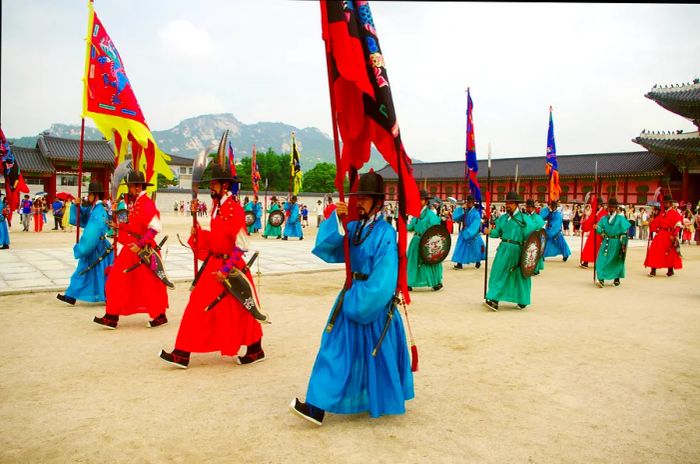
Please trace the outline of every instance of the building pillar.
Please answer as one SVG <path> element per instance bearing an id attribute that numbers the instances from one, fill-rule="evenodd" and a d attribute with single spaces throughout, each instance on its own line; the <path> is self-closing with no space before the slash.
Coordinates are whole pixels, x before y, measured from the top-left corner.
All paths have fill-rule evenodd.
<path id="1" fill-rule="evenodd" d="M 47 186 L 46 190 L 48 195 L 47 196 L 47 203 L 53 203 L 57 192 L 57 174 L 54 172 L 50 177 L 47 182 Z"/>
<path id="2" fill-rule="evenodd" d="M 689 201 L 690 200 L 689 195 L 689 175 L 687 167 L 682 171 L 682 183 L 681 200 Z"/>
<path id="3" fill-rule="evenodd" d="M 627 205 L 628 201 L 628 188 L 629 178 L 627 177 L 624 178 L 623 187 L 623 204 Z"/>

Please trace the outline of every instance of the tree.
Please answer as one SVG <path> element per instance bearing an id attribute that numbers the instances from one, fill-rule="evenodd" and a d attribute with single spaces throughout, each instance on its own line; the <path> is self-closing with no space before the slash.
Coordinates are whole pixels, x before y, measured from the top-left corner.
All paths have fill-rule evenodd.
<path id="1" fill-rule="evenodd" d="M 178 177 L 173 177 L 173 179 L 169 180 L 165 177 L 161 175 L 157 175 L 157 187 L 160 188 L 167 188 L 171 186 L 177 186 L 179 185 L 179 181 Z"/>
<path id="2" fill-rule="evenodd" d="M 316 192 L 323 193 L 336 191 L 334 183 L 336 174 L 336 165 L 329 163 L 322 162 L 317 164 L 314 168 L 307 172 L 303 176 L 303 187 L 306 192 Z"/>

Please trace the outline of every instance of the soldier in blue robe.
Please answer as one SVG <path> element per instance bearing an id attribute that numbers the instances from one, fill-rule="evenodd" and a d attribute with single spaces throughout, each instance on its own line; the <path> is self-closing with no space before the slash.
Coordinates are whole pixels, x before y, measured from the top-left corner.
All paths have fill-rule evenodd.
<path id="1" fill-rule="evenodd" d="M 106 302 L 105 288 L 106 276 L 105 269 L 113 263 L 114 257 L 111 244 L 106 236 L 108 229 L 108 214 L 102 201 L 104 196 L 104 189 L 100 181 L 91 181 L 88 188 L 88 201 L 90 206 L 81 208 L 81 225 L 83 231 L 79 241 L 73 248 L 74 256 L 78 260 L 78 265 L 71 278 L 70 283 L 64 294 L 57 294 L 58 299 L 72 305 L 78 300 L 90 302 Z"/>
<path id="2" fill-rule="evenodd" d="M 625 253 L 629 237 L 627 233 L 631 223 L 622 215 L 617 213 L 618 203 L 617 198 L 609 198 L 607 207 L 608 215 L 601 218 L 597 225 L 596 231 L 602 236 L 602 242 L 598 254 L 596 262 L 596 285 L 601 288 L 604 287 L 604 280 L 613 280 L 613 286 L 620 286 L 620 279 L 625 277 Z"/>
<path id="3" fill-rule="evenodd" d="M 452 218 L 455 222 L 463 224 L 462 229 L 459 233 L 457 243 L 451 260 L 455 262 L 454 269 L 462 269 L 464 264 L 475 263 L 475 269 L 480 268 L 481 262 L 485 256 L 485 251 L 484 242 L 481 236 L 481 215 L 479 208 L 475 207 L 473 195 L 468 195 L 466 201 L 466 208 L 459 206 L 455 211 Z"/>
<path id="4" fill-rule="evenodd" d="M 0 192 L 0 249 L 9 249 L 10 239 L 8 223 L 10 215 L 10 210 L 6 196 L 3 197 Z"/>
<path id="5" fill-rule="evenodd" d="M 541 216 L 536 212 L 534 199 L 527 199 L 526 202 L 526 212 L 531 218 L 537 230 L 542 229 L 545 225 L 545 223 Z M 544 270 L 544 257 L 545 256 L 541 257 L 536 266 L 534 273 L 534 275 L 539 275 L 540 271 Z"/>
<path id="6" fill-rule="evenodd" d="M 565 263 L 571 254 L 570 249 L 563 236 L 563 221 L 561 213 L 557 210 L 558 203 L 556 200 L 552 200 L 547 208 L 543 208 L 540 213 L 541 217 L 546 223 L 545 230 L 547 234 L 547 241 L 544 253 L 542 258 L 552 257 L 562 255 Z"/>
<path id="7" fill-rule="evenodd" d="M 317 425 L 321 425 L 326 411 L 342 415 L 366 412 L 373 418 L 388 414 L 404 414 L 406 401 L 414 397 L 413 378 L 403 322 L 397 309 L 389 319 L 389 309 L 394 308 L 398 271 L 398 253 L 395 230 L 386 222 L 381 214 L 384 199 L 383 178 L 374 172 L 369 172 L 360 177 L 357 194 L 357 207 L 359 219 L 348 224 L 347 232 L 350 243 L 350 262 L 353 278 L 351 287 L 341 292 L 327 321 L 334 325 L 323 333 L 320 348 L 310 377 L 305 403 L 295 398 L 290 405 L 291 411 Z M 338 202 L 336 211 L 326 220 L 321 223 L 313 253 L 327 262 L 338 263 L 344 262 L 343 233 L 338 214 L 346 214 L 347 204 Z M 386 325 L 387 332 L 375 356 L 371 355 Z"/>
<path id="8" fill-rule="evenodd" d="M 284 225 L 283 237 L 282 240 L 288 240 L 288 237 L 299 237 L 300 240 L 303 240 L 303 233 L 301 225 L 301 217 L 296 196 L 292 196 L 290 201 L 284 203 L 284 210 L 288 215 Z"/>
<path id="9" fill-rule="evenodd" d="M 409 291 L 416 287 L 431 287 L 435 292 L 443 288 L 442 280 L 443 274 L 443 268 L 442 263 L 434 264 L 428 264 L 423 261 L 420 255 L 420 241 L 422 236 L 431 226 L 440 224 L 441 222 L 437 214 L 429 208 L 429 202 L 431 197 L 425 190 L 421 190 L 420 195 L 423 202 L 423 207 L 420 216 L 412 218 L 408 224 L 407 229 L 414 232 L 407 251 L 407 270 Z"/>
<path id="10" fill-rule="evenodd" d="M 259 200 L 257 195 L 255 195 L 253 203 L 254 203 L 253 211 L 255 215 L 255 220 L 254 224 L 253 229 L 256 233 L 262 229 L 262 223 L 261 225 L 262 215 L 262 204 Z"/>

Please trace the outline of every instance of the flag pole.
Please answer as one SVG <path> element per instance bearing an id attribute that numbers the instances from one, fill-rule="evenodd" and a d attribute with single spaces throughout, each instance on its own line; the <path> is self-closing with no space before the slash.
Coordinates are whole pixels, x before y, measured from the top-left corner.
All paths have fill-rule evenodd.
<path id="1" fill-rule="evenodd" d="M 83 174 L 82 170 L 83 166 L 84 145 L 85 119 L 84 116 L 81 120 L 81 134 L 79 148 L 78 176 L 78 190 L 77 194 L 78 198 L 78 204 L 76 212 L 76 245 L 79 241 L 80 235 L 80 221 L 82 202 L 82 180 Z"/>
<path id="2" fill-rule="evenodd" d="M 486 199 L 486 208 L 487 228 L 490 228 L 490 189 L 491 167 L 491 145 L 489 142 L 488 149 L 487 180 Z M 483 296 L 486 300 L 488 278 L 488 261 L 489 241 L 489 237 L 490 233 L 486 234 L 485 248 L 484 271 L 484 283 Z"/>
<path id="3" fill-rule="evenodd" d="M 341 165 L 341 155 L 340 151 L 336 105 L 333 88 L 331 61 L 328 38 L 324 33 L 325 55 L 327 67 L 327 72 L 332 124 L 333 138 L 336 169 L 340 169 Z M 349 259 L 350 255 L 349 242 L 347 231 L 347 226 L 348 220 L 346 214 L 341 218 L 341 223 L 344 230 L 343 245 L 346 276 L 344 287 L 347 291 L 352 284 L 352 277 Z M 340 180 L 336 174 L 335 184 L 339 194 L 339 202 L 345 202 L 344 188 L 343 183 L 345 175 Z M 322 2 L 322 7 L 326 6 Z M 353 185 L 350 185 L 351 190 Z"/>
<path id="4" fill-rule="evenodd" d="M 265 195 L 263 213 L 263 224 L 267 224 L 267 215 L 268 195 L 268 179 L 266 176 L 265 181 Z M 264 234 L 264 229 L 263 232 Z"/>
<path id="5" fill-rule="evenodd" d="M 593 282 L 595 283 L 596 279 L 597 267 L 597 227 L 596 218 L 597 220 L 597 211 L 592 210 L 591 213 L 593 216 L 593 229 L 591 233 L 593 234 L 593 256 L 594 260 L 593 267 Z M 598 162 L 596 159 L 595 166 L 594 185 L 594 189 L 596 197 L 596 207 L 600 200 L 599 196 L 598 181 Z"/>

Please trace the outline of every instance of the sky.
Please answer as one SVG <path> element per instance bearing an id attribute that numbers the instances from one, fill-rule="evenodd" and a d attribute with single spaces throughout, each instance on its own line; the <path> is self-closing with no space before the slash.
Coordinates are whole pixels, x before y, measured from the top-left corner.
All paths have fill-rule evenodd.
<path id="1" fill-rule="evenodd" d="M 425 161 L 464 160 L 466 119 L 466 88 L 471 88 L 478 159 L 485 158 L 490 145 L 494 157 L 545 156 L 550 105 L 553 109 L 556 144 L 558 155 L 644 150 L 630 140 L 644 130 L 696 130 L 688 120 L 667 111 L 643 96 L 656 84 L 687 83 L 700 76 L 700 5 L 634 4 L 372 2 L 371 7 L 391 86 L 402 137 L 409 156 Z M 283 122 L 300 128 L 317 127 L 327 134 L 332 134 L 325 59 L 318 2 L 266 0 L 95 0 L 95 9 L 120 54 L 139 103 L 152 130 L 167 130 L 187 118 L 204 114 L 233 113 L 242 123 Z M 80 124 L 88 8 L 86 0 L 6 0 L 2 2 L 1 125 L 8 138 L 35 135 L 55 123 Z"/>

